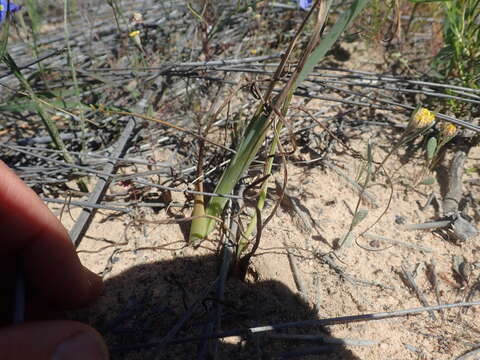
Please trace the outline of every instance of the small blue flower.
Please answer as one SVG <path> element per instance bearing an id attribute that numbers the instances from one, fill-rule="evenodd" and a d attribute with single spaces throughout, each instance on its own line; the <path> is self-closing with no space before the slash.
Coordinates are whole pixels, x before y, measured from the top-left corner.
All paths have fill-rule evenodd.
<path id="1" fill-rule="evenodd" d="M 301 8 L 305 10 L 306 10 L 312 5 L 313 1 L 314 0 L 298 0 L 298 3 Z"/>
<path id="2" fill-rule="evenodd" d="M 11 1 L 7 0 L 0 0 L 0 23 L 4 21 L 7 16 L 7 13 L 13 13 L 21 9 L 21 6 L 15 4 Z"/>

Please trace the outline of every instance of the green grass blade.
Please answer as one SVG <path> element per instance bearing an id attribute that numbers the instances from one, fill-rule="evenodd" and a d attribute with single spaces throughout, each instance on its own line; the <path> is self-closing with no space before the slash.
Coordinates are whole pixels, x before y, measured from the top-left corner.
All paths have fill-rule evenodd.
<path id="1" fill-rule="evenodd" d="M 268 122 L 268 114 L 265 114 L 263 104 L 260 104 L 254 116 L 246 129 L 244 137 L 240 143 L 237 152 L 220 179 L 218 184 L 215 189 L 215 193 L 222 194 L 230 194 L 242 175 L 252 162 L 265 138 Z M 215 220 L 208 218 L 200 218 L 192 221 L 190 237 L 190 242 L 194 244 L 200 240 L 204 239 L 213 228 L 215 224 Z M 212 197 L 210 200 L 206 209 L 206 214 L 215 217 L 219 217 L 228 199 L 223 197 Z"/>
<path id="2" fill-rule="evenodd" d="M 58 129 L 55 123 L 51 118 L 45 109 L 44 105 L 36 95 L 30 85 L 21 72 L 14 60 L 6 51 L 0 59 L 12 72 L 26 90 L 27 93 L 31 100 L 35 105 L 35 111 L 37 112 L 45 126 L 57 149 L 62 151 L 62 154 L 66 162 L 73 164 L 76 163 L 68 151 L 60 136 Z M 83 180 L 76 181 L 80 191 L 88 192 L 88 188 Z"/>
<path id="3" fill-rule="evenodd" d="M 295 82 L 294 86 L 295 90 L 306 78 L 313 70 L 316 65 L 320 62 L 345 30 L 349 27 L 355 18 L 363 9 L 370 0 L 355 0 L 351 5 L 340 17 L 325 36 L 322 39 L 317 47 L 309 57 Z"/>
<path id="4" fill-rule="evenodd" d="M 7 46 L 8 42 L 9 26 L 9 22 L 7 21 L 3 22 L 5 23 L 0 23 L 1 32 L 0 33 L 0 58 L 3 57 L 3 56 L 6 51 Z"/>
<path id="5" fill-rule="evenodd" d="M 215 190 L 216 193 L 225 194 L 230 194 L 236 184 L 253 160 L 265 138 L 270 114 L 265 113 L 264 105 L 260 104 L 254 116 L 246 129 L 245 134 L 233 159 L 222 176 Z M 341 16 L 325 37 L 324 37 L 306 60 L 302 69 L 297 69 L 298 73 L 294 74 L 294 82 L 289 84 L 289 88 L 283 98 L 284 100 L 280 104 L 274 103 L 285 115 L 291 100 L 292 96 L 295 90 L 314 68 L 323 58 L 344 31 L 365 6 L 369 0 L 356 0 L 351 5 Z M 216 221 L 208 217 L 201 219 L 195 219 L 192 223 L 192 227 L 195 231 L 191 231 L 190 238 L 190 242 L 194 244 L 203 239 L 213 230 Z M 209 202 L 205 214 L 215 217 L 219 217 L 228 199 L 221 197 L 212 197 Z"/>

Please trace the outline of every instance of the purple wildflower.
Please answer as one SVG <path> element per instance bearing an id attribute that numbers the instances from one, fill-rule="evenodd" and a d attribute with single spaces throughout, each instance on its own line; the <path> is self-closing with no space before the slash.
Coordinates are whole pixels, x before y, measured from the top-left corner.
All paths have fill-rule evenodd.
<path id="1" fill-rule="evenodd" d="M 314 0 L 298 0 L 298 3 L 301 8 L 305 10 L 309 8 L 312 5 L 313 1 Z"/>
<path id="2" fill-rule="evenodd" d="M 7 14 L 10 14 L 15 12 L 21 9 L 21 6 L 15 4 L 11 1 L 7 0 L 0 0 L 0 23 L 4 21 L 7 16 Z"/>

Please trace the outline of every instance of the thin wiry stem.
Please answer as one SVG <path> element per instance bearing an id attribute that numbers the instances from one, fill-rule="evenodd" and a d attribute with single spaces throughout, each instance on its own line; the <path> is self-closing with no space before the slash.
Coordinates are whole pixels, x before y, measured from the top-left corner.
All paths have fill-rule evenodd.
<path id="1" fill-rule="evenodd" d="M 383 320 L 391 318 L 402 317 L 419 314 L 430 311 L 438 311 L 455 308 L 464 307 L 480 306 L 480 301 L 475 302 L 462 302 L 425 307 L 421 307 L 395 311 L 364 314 L 321 319 L 316 319 L 294 322 L 276 324 L 247 328 L 235 329 L 211 335 L 195 336 L 177 339 L 171 339 L 166 342 L 155 342 L 133 345 L 119 346 L 112 349 L 113 352 L 117 352 L 157 346 L 160 344 L 167 345 L 172 345 L 197 342 L 203 341 L 207 339 L 220 339 L 235 336 L 242 336 L 267 333 L 273 331 L 286 329 L 295 327 L 318 326 L 336 325 L 364 321 Z"/>

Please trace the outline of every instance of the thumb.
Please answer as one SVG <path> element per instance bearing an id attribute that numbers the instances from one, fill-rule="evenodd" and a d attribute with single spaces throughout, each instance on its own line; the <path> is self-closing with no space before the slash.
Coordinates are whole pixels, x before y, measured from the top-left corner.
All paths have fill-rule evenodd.
<path id="1" fill-rule="evenodd" d="M 6 327 L 0 329 L 0 360 L 25 360 L 29 359 L 46 360 L 75 360 L 79 359 L 100 360 L 108 360 L 108 350 L 102 338 L 98 332 L 86 325 L 78 322 L 68 321 L 51 321 L 49 322 L 34 322 L 18 325 Z"/>

